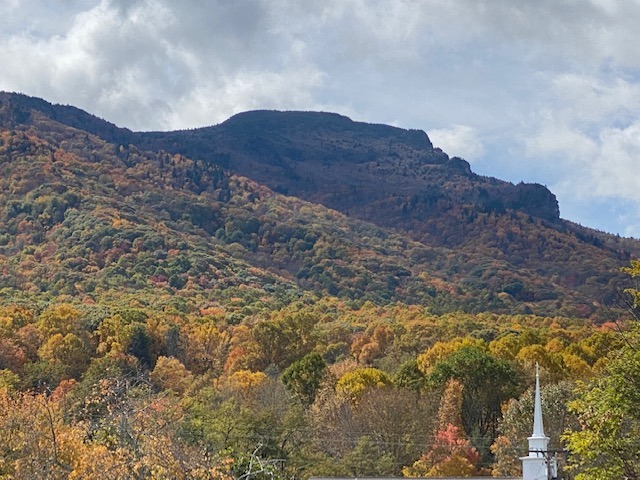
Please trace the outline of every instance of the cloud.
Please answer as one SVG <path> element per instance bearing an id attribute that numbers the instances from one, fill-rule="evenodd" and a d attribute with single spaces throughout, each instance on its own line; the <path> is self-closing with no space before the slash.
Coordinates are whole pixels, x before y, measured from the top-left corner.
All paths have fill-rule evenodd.
<path id="1" fill-rule="evenodd" d="M 85 11 L 79 11 L 68 25 L 62 23 L 60 32 L 42 37 L 23 32 L 2 38 L 4 75 L 0 79 L 0 88 L 41 96 L 49 100 L 79 106 L 121 125 L 136 129 L 168 129 L 194 127 L 219 122 L 240 111 L 255 108 L 310 108 L 316 105 L 312 93 L 323 81 L 323 73 L 300 57 L 301 45 L 293 43 L 282 50 L 281 39 L 269 34 L 269 15 L 260 2 L 210 2 L 207 8 L 196 2 L 190 8 L 157 1 L 118 2 L 104 0 Z M 281 54 L 287 60 L 273 62 Z"/>
<path id="2" fill-rule="evenodd" d="M 572 215 L 576 212 L 575 219 L 586 218 L 593 220 L 593 215 L 583 206 L 593 204 L 593 210 L 599 212 L 601 228 L 637 236 L 640 225 L 640 176 L 637 172 L 640 165 L 640 84 L 629 77 L 613 77 L 597 72 L 591 75 L 582 75 L 575 73 L 564 73 L 550 78 L 546 102 L 539 115 L 537 130 L 525 139 L 525 156 L 536 163 L 544 171 L 552 190 L 559 195 L 562 210 Z"/>
<path id="3" fill-rule="evenodd" d="M 465 125 L 455 125 L 450 128 L 430 130 L 428 134 L 432 142 L 435 146 L 440 148 L 451 156 L 458 156 L 472 162 L 484 155 L 484 145 L 478 136 L 478 132 L 475 128 Z"/>

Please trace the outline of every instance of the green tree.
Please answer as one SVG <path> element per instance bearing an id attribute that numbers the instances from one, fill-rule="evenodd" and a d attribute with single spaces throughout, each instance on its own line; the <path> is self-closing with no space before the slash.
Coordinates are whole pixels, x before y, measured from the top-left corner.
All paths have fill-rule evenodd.
<path id="1" fill-rule="evenodd" d="M 300 360 L 293 363 L 283 372 L 282 380 L 286 387 L 290 391 L 308 405 L 312 404 L 315 399 L 316 393 L 321 384 L 327 369 L 327 365 L 321 356 L 318 353 L 314 352 L 307 355 Z"/>
<path id="2" fill-rule="evenodd" d="M 430 384 L 444 386 L 449 380 L 456 379 L 462 384 L 463 391 L 462 408 L 462 418 L 464 429 L 468 437 L 473 439 L 474 446 L 483 454 L 484 458 L 488 460 L 490 446 L 496 436 L 498 421 L 501 415 L 501 406 L 506 400 L 516 397 L 520 391 L 517 372 L 506 362 L 498 359 L 489 354 L 486 350 L 473 346 L 463 346 L 443 359 L 437 362 L 428 378 Z"/>
<path id="3" fill-rule="evenodd" d="M 514 476 L 520 474 L 522 469 L 522 464 L 519 457 L 527 453 L 528 445 L 527 438 L 532 434 L 532 424 L 534 405 L 534 389 L 531 388 L 517 399 L 511 399 L 503 406 L 503 416 L 499 423 L 498 430 L 499 434 L 491 448 L 495 456 L 492 472 L 493 476 Z M 550 448 L 561 448 L 560 437 L 566 428 L 573 428 L 576 424 L 575 416 L 571 415 L 567 409 L 567 402 L 574 398 L 574 384 L 568 381 L 564 381 L 559 383 L 546 385 L 541 388 L 543 418 L 545 434 L 550 437 Z"/>
<path id="4" fill-rule="evenodd" d="M 383 452 L 379 445 L 375 444 L 369 436 L 360 436 L 357 441 L 355 447 L 343 460 L 343 464 L 347 472 L 354 477 L 365 476 L 373 476 L 388 475 L 394 472 L 394 467 L 393 460 L 389 454 Z"/>
<path id="5" fill-rule="evenodd" d="M 580 389 L 578 399 L 570 403 L 570 408 L 578 417 L 581 429 L 566 435 L 567 446 L 571 454 L 570 459 L 571 466 L 576 473 L 576 480 L 596 479 L 603 480 L 627 478 L 632 479 L 640 478 L 640 395 L 640 350 L 633 348 L 631 344 L 626 347 L 609 363 L 603 376 Z M 638 333 L 633 336 L 636 341 L 640 340 Z"/>
<path id="6" fill-rule="evenodd" d="M 404 362 L 394 376 L 394 384 L 399 387 L 415 391 L 420 391 L 425 385 L 426 377 L 421 371 L 416 360 L 412 359 Z"/>

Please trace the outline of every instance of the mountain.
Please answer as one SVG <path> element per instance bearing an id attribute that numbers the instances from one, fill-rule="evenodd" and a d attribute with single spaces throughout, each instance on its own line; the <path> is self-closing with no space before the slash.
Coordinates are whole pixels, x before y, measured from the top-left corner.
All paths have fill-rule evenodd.
<path id="1" fill-rule="evenodd" d="M 31 295 L 46 298 L 57 295 L 79 296 L 89 301 L 126 295 L 176 303 L 238 302 L 238 314 L 247 314 L 249 304 L 287 302 L 308 295 L 333 295 L 352 301 L 401 302 L 425 305 L 435 312 L 462 310 L 604 318 L 602 305 L 612 300 L 626 279 L 619 269 L 640 253 L 640 242 L 595 231 L 560 218 L 557 199 L 546 187 L 535 184 L 515 184 L 474 174 L 467 162 L 434 148 L 425 132 L 362 123 L 331 113 L 258 111 L 239 114 L 216 126 L 176 132 L 130 132 L 73 107 L 56 105 L 23 95 L 2 93 L 0 97 L 0 146 L 2 225 L 0 229 L 0 289 L 6 296 Z"/>

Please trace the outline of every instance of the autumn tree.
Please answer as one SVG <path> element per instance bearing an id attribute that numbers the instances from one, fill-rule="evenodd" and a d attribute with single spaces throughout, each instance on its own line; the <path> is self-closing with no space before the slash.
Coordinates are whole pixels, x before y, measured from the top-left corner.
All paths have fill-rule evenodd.
<path id="1" fill-rule="evenodd" d="M 577 390 L 578 397 L 570 404 L 570 409 L 578 418 L 581 429 L 566 433 L 565 439 L 570 453 L 570 466 L 576 474 L 576 479 L 581 480 L 596 478 L 605 480 L 623 478 L 635 479 L 640 478 L 640 445 L 637 440 L 640 436 L 640 326 L 636 323 L 631 326 L 630 331 L 619 334 L 624 336 L 624 344 L 619 350 L 612 353 L 601 375 Z M 640 289 L 630 289 L 626 292 L 631 296 L 630 315 L 637 319 L 637 310 L 640 305 Z M 640 276 L 640 260 L 633 260 L 625 271 L 635 278 Z"/>
<path id="2" fill-rule="evenodd" d="M 462 420 L 465 432 L 473 441 L 478 450 L 488 459 L 489 447 L 495 437 L 502 403 L 518 395 L 519 389 L 517 372 L 506 362 L 496 359 L 485 350 L 472 346 L 463 346 L 436 363 L 429 377 L 429 382 L 433 385 L 445 386 L 448 381 L 453 379 L 459 381 L 463 388 L 462 411 Z"/>
<path id="3" fill-rule="evenodd" d="M 411 466 L 403 469 L 404 476 L 411 477 L 442 477 L 446 476 L 467 477 L 478 473 L 477 465 L 480 460 L 480 454 L 464 436 L 464 432 L 458 427 L 450 424 L 444 429 L 438 430 L 435 436 L 434 445 L 418 460 Z"/>
<path id="4" fill-rule="evenodd" d="M 450 379 L 446 383 L 438 411 L 438 429 L 442 431 L 447 429 L 450 424 L 461 429 L 463 428 L 462 416 L 463 398 L 463 385 L 458 379 Z"/>
<path id="5" fill-rule="evenodd" d="M 358 399 L 367 389 L 387 387 L 392 385 L 392 380 L 390 376 L 384 372 L 375 368 L 368 367 L 364 368 L 359 368 L 352 371 L 348 372 L 341 376 L 337 383 L 336 387 L 337 391 L 353 401 L 357 401 Z"/>
<path id="6" fill-rule="evenodd" d="M 566 435 L 567 446 L 571 455 L 570 460 L 578 480 L 597 478 L 601 479 L 640 478 L 640 445 L 637 440 L 640 436 L 640 350 L 636 346 L 640 340 L 640 335 L 635 334 L 631 343 L 620 351 L 609 363 L 603 375 L 578 390 L 578 398 L 570 403 L 570 409 L 578 418 L 581 428 Z"/>
<path id="7" fill-rule="evenodd" d="M 73 333 L 68 333 L 64 335 L 61 333 L 56 333 L 49 338 L 40 348 L 38 352 L 41 359 L 54 364 L 59 364 L 68 376 L 78 378 L 83 371 L 87 368 L 90 358 L 90 353 L 81 339 Z"/>
<path id="8" fill-rule="evenodd" d="M 418 367 L 425 375 L 429 375 L 437 363 L 445 359 L 450 355 L 464 347 L 475 347 L 479 349 L 485 349 L 486 347 L 484 340 L 467 337 L 463 338 L 458 338 L 448 341 L 437 341 L 434 345 L 418 356 L 417 361 Z"/>
<path id="9" fill-rule="evenodd" d="M 180 394 L 184 393 L 192 380 L 192 375 L 180 361 L 175 358 L 160 356 L 157 360 L 154 370 L 150 373 L 149 378 L 155 385 L 163 389 L 170 389 Z"/>

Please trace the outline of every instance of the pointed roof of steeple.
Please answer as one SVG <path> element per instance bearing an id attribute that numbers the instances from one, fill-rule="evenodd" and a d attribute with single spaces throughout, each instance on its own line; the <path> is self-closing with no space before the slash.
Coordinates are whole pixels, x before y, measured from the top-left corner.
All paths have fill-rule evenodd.
<path id="1" fill-rule="evenodd" d="M 534 417 L 533 432 L 532 437 L 539 438 L 546 438 L 544 431 L 542 411 L 541 402 L 540 385 L 539 378 L 539 367 L 536 363 L 536 383 L 535 394 L 534 413 Z"/>

